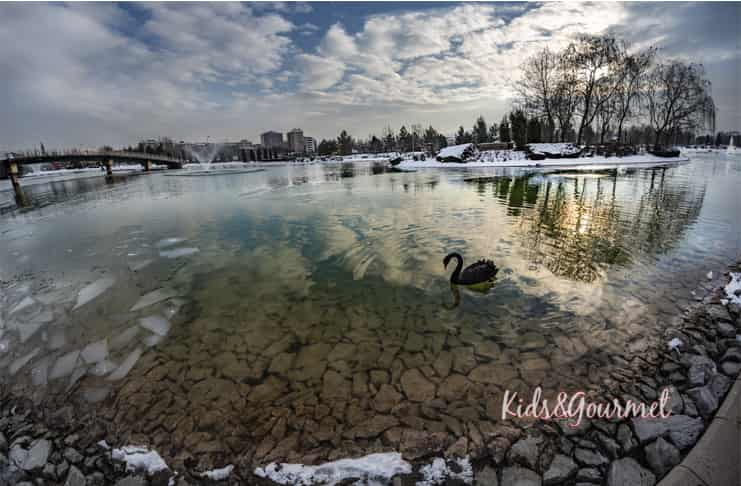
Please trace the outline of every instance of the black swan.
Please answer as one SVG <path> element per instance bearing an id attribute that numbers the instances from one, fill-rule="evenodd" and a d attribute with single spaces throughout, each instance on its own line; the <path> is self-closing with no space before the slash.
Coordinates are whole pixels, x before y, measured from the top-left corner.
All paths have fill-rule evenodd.
<path id="1" fill-rule="evenodd" d="M 457 265 L 451 276 L 450 281 L 452 284 L 473 287 L 479 287 L 486 288 L 490 287 L 495 277 L 499 270 L 491 260 L 480 260 L 470 265 L 461 271 L 463 264 L 463 257 L 459 254 L 454 252 L 447 255 L 443 261 L 445 269 L 452 258 L 457 260 Z"/>

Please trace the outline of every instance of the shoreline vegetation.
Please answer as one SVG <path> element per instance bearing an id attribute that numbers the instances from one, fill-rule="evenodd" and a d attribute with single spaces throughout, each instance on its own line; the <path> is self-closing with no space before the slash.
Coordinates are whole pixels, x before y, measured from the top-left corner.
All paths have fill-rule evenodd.
<path id="1" fill-rule="evenodd" d="M 492 427 L 471 429 L 456 439 L 447 435 L 420 431 L 411 450 L 404 442 L 399 453 L 382 446 L 372 451 L 356 451 L 353 457 L 316 465 L 288 464 L 257 464 L 249 458 L 223 456 L 223 464 L 204 465 L 202 461 L 168 462 L 173 459 L 143 445 L 121 445 L 106 431 L 105 418 L 96 414 L 75 412 L 72 406 L 46 406 L 0 388 L 0 480 L 19 485 L 42 481 L 46 484 L 191 485 L 227 481 L 231 484 L 326 484 L 360 479 L 375 480 L 383 484 L 436 484 L 447 479 L 460 484 L 508 484 L 523 481 L 535 484 L 558 484 L 571 481 L 585 481 L 613 486 L 639 484 L 654 485 L 686 456 L 709 425 L 741 368 L 741 261 L 727 273 L 713 279 L 713 271 L 697 286 L 696 301 L 676 317 L 675 324 L 666 330 L 660 342 L 647 346 L 641 354 L 623 362 L 622 369 L 612 373 L 613 381 L 601 396 L 612 400 L 650 402 L 662 398 L 671 413 L 668 419 L 584 419 L 576 428 L 566 420 L 534 421 L 512 421 Z"/>

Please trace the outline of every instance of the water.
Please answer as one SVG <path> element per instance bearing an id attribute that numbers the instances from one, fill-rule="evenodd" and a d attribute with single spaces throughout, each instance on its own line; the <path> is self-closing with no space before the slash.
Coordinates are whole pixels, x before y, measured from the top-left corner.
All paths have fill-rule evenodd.
<path id="1" fill-rule="evenodd" d="M 398 431 L 408 428 L 462 434 L 473 424 L 482 432 L 497 423 L 503 389 L 527 391 L 540 384 L 548 391 L 583 388 L 598 393 L 606 386 L 612 361 L 640 356 L 653 343 L 663 344 L 662 331 L 693 297 L 692 292 L 711 269 L 717 274 L 740 256 L 741 163 L 719 155 L 698 155 L 692 163 L 668 168 L 596 173 L 546 173 L 506 170 L 390 172 L 368 163 L 267 168 L 264 172 L 216 177 L 168 177 L 163 174 L 123 177 L 108 185 L 102 178 L 35 185 L 26 189 L 31 207 L 4 212 L 0 232 L 1 317 L 0 324 L 0 375 L 13 389 L 43 403 L 75 402 L 83 410 L 97 410 L 117 441 L 155 446 L 176 463 L 191 454 L 207 462 L 215 458 L 244 456 L 258 465 L 271 461 L 311 462 L 400 447 Z M 441 260 L 450 250 L 462 253 L 466 264 L 489 257 L 501 268 L 496 284 L 487 294 L 452 290 Z"/>

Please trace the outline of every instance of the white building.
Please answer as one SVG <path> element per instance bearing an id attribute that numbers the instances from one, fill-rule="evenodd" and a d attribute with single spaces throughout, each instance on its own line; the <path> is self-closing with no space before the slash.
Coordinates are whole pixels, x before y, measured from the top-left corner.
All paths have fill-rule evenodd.
<path id="1" fill-rule="evenodd" d="M 307 154 L 312 154 L 316 153 L 317 148 L 316 139 L 312 137 L 304 137 L 304 152 Z"/>

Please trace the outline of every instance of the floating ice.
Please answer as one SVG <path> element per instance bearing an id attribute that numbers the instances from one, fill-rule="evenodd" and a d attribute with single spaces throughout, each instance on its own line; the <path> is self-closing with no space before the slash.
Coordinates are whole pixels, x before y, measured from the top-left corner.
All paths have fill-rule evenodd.
<path id="1" fill-rule="evenodd" d="M 149 450 L 145 447 L 135 446 L 125 446 L 119 449 L 113 449 L 111 453 L 114 460 L 125 462 L 127 471 L 144 471 L 150 475 L 162 470 L 169 469 L 166 463 L 156 451 Z"/>
<path id="2" fill-rule="evenodd" d="M 185 238 L 177 237 L 169 237 L 171 238 L 166 238 L 161 240 L 157 242 L 155 246 L 158 248 L 163 248 L 175 245 L 176 244 L 180 243 L 187 240 Z"/>
<path id="3" fill-rule="evenodd" d="M 90 373 L 95 376 L 102 376 L 111 372 L 117 368 L 117 364 L 107 359 L 98 362 L 90 369 Z"/>
<path id="4" fill-rule="evenodd" d="M 141 348 L 137 347 L 134 351 L 132 351 L 116 370 L 112 374 L 108 376 L 107 380 L 115 381 L 124 378 L 133 367 L 141 356 L 142 352 Z"/>
<path id="5" fill-rule="evenodd" d="M 153 259 L 147 259 L 136 262 L 133 262 L 129 264 L 129 266 L 130 270 L 135 272 L 143 269 L 149 265 L 153 262 Z"/>
<path id="6" fill-rule="evenodd" d="M 136 311 L 162 301 L 170 299 L 178 295 L 173 289 L 163 287 L 150 292 L 140 297 L 133 307 L 129 311 Z"/>
<path id="7" fill-rule="evenodd" d="M 50 350 L 54 350 L 59 349 L 65 346 L 67 342 L 64 330 L 60 328 L 50 330 L 48 337 L 47 346 Z"/>
<path id="8" fill-rule="evenodd" d="M 89 344 L 81 351 L 81 356 L 84 362 L 88 364 L 94 364 L 106 359 L 109 353 L 108 348 L 107 339 L 103 339 Z"/>
<path id="9" fill-rule="evenodd" d="M 726 296 L 729 302 L 741 305 L 741 272 L 733 272 L 729 275 L 731 276 L 731 281 L 726 285 L 725 290 Z"/>
<path id="10" fill-rule="evenodd" d="M 22 310 L 27 308 L 31 306 L 35 303 L 34 299 L 28 296 L 27 296 L 10 311 L 8 315 L 11 315 Z"/>
<path id="11" fill-rule="evenodd" d="M 176 315 L 179 311 L 182 306 L 186 304 L 186 300 L 179 298 L 175 298 L 168 301 L 165 305 L 164 311 L 166 318 L 170 319 Z"/>
<path id="12" fill-rule="evenodd" d="M 362 478 L 367 480 L 388 481 L 397 474 L 406 474 L 411 472 L 412 468 L 410 464 L 403 460 L 400 453 L 391 452 L 389 453 L 377 453 L 354 459 L 344 459 L 326 463 L 316 466 L 307 466 L 300 464 L 280 464 L 272 463 L 262 468 L 258 467 L 255 471 L 256 475 L 264 478 L 268 478 L 280 484 L 289 484 L 299 486 L 306 486 L 320 484 L 334 485 L 348 478 Z"/>
<path id="13" fill-rule="evenodd" d="M 670 351 L 677 350 L 683 345 L 683 342 L 678 338 L 672 338 L 667 344 Z"/>
<path id="14" fill-rule="evenodd" d="M 100 295 L 108 289 L 115 283 L 115 279 L 112 277 L 103 277 L 86 286 L 82 289 L 80 291 L 77 298 L 77 302 L 73 309 L 74 310 L 84 305 L 95 298 Z"/>
<path id="15" fill-rule="evenodd" d="M 73 371 L 77 363 L 80 352 L 76 350 L 68 353 L 58 358 L 51 370 L 49 374 L 49 379 L 53 380 L 70 375 Z"/>
<path id="16" fill-rule="evenodd" d="M 156 315 L 152 315 L 139 319 L 139 324 L 144 328 L 160 336 L 166 336 L 170 329 L 170 322 L 162 317 Z"/>
<path id="17" fill-rule="evenodd" d="M 431 486 L 445 483 L 449 479 L 457 479 L 465 483 L 470 484 L 473 479 L 473 473 L 470 460 L 468 457 L 455 460 L 457 473 L 443 458 L 435 458 L 433 462 L 420 468 L 420 472 L 423 476 L 423 480 L 416 482 L 417 486 Z"/>
<path id="18" fill-rule="evenodd" d="M 230 464 L 222 468 L 206 471 L 200 474 L 201 477 L 207 478 L 216 481 L 221 481 L 227 479 L 230 475 L 235 466 Z"/>
<path id="19" fill-rule="evenodd" d="M 199 248 L 187 247 L 183 247 L 181 248 L 176 248 L 172 250 L 160 251 L 160 256 L 166 258 L 174 258 L 191 255 L 199 252 Z"/>
<path id="20" fill-rule="evenodd" d="M 16 372 L 22 368 L 30 361 L 41 351 L 38 347 L 33 350 L 24 356 L 15 360 L 9 367 L 9 371 L 10 375 L 14 375 Z"/>
<path id="21" fill-rule="evenodd" d="M 124 347 L 128 344 L 135 338 L 139 331 L 139 327 L 137 325 L 133 325 L 128 328 L 110 340 L 110 349 L 118 349 Z"/>
<path id="22" fill-rule="evenodd" d="M 706 276 L 708 280 L 712 280 L 713 278 L 713 273 L 714 272 L 710 271 L 706 274 Z"/>

